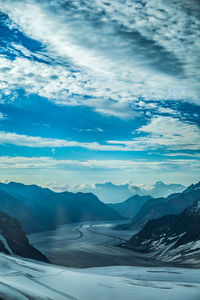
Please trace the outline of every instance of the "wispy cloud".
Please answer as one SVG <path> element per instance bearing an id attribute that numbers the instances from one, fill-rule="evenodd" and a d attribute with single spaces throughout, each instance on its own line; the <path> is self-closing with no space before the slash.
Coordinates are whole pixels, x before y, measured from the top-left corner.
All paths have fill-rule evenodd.
<path id="1" fill-rule="evenodd" d="M 96 128 L 81 128 L 77 129 L 78 131 L 83 132 L 103 132 L 104 130 L 98 127 Z"/>
<path id="2" fill-rule="evenodd" d="M 74 141 L 62 139 L 50 138 L 31 136 L 13 133 L 0 131 L 0 144 L 10 144 L 18 146 L 34 147 L 38 148 L 51 147 L 49 148 L 71 147 L 79 147 L 86 148 L 91 150 L 108 151 L 126 151 L 126 147 L 115 145 L 117 146 L 113 146 L 108 144 L 100 144 L 96 142 L 92 142 L 88 143 Z M 128 149 L 127 149 L 128 152 L 130 150 Z"/>
<path id="3" fill-rule="evenodd" d="M 1 112 L 0 113 L 0 120 L 3 119 L 7 118 L 6 117 L 6 115 Z"/>
<path id="4" fill-rule="evenodd" d="M 64 168 L 67 166 L 94 169 L 98 168 L 103 169 L 108 169 L 140 170 L 140 171 L 144 169 L 159 170 L 164 168 L 169 170 L 175 167 L 181 168 L 190 167 L 195 167 L 195 169 L 198 169 L 200 165 L 200 160 L 196 159 L 189 159 L 191 160 L 183 159 L 169 159 L 166 161 L 159 161 L 137 160 L 134 161 L 128 160 L 70 160 L 57 159 L 50 157 L 22 157 L 18 156 L 14 157 L 8 156 L 0 156 L 0 167 L 3 168 L 45 168 L 43 169 L 50 168 Z"/>
<path id="5" fill-rule="evenodd" d="M 164 156 L 173 157 L 182 157 L 195 158 L 199 158 L 200 160 L 200 153 L 195 153 L 179 152 L 173 152 L 171 153 L 165 153 Z"/>

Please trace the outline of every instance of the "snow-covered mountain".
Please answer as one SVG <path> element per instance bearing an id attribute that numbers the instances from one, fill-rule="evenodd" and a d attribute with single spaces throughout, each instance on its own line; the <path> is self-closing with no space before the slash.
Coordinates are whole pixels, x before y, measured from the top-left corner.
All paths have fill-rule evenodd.
<path id="1" fill-rule="evenodd" d="M 151 300 L 175 300 L 179 299 L 184 300 L 198 300 L 200 295 L 200 270 L 177 268 L 156 268 L 134 267 L 122 266 L 82 269 L 72 269 L 60 267 L 38 262 L 0 254 L 0 299 L 9 300 L 37 300 L 41 299 L 58 300 L 108 300 L 112 299 L 119 300 L 125 299 L 126 300 L 142 300 L 146 299 Z"/>
<path id="2" fill-rule="evenodd" d="M 150 220 L 139 233 L 133 236 L 124 246 L 140 251 L 148 253 L 162 260 L 178 262 L 184 264 L 190 264 L 196 267 L 200 267 L 200 199 L 184 210 L 181 214 L 177 215 L 170 215 L 159 218 L 161 219 Z"/>
<path id="3" fill-rule="evenodd" d="M 42 261 L 48 262 L 48 261 L 44 255 L 38 250 L 30 244 L 19 222 L 15 219 L 0 211 L 0 252 L 3 252 L 7 254 L 14 255 L 18 255 L 23 257 L 30 258 Z"/>

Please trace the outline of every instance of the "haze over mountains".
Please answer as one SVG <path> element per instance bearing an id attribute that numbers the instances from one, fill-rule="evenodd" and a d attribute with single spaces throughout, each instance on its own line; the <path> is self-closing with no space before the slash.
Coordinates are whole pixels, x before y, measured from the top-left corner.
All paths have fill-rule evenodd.
<path id="1" fill-rule="evenodd" d="M 136 194 L 142 196 L 146 195 L 150 195 L 153 197 L 166 197 L 173 193 L 182 192 L 186 187 L 180 184 L 166 184 L 161 181 L 157 181 L 155 184 L 147 186 L 141 185 L 135 185 L 131 183 L 123 184 L 118 185 L 111 182 L 99 183 L 92 185 L 63 186 L 55 185 L 50 183 L 48 187 L 56 191 L 64 191 L 66 190 L 76 192 L 80 191 L 85 193 L 91 192 L 97 196 L 100 200 L 106 203 L 118 203 L 123 201 Z"/>
<path id="2" fill-rule="evenodd" d="M 0 210 L 19 220 L 22 225 L 23 229 L 27 232 L 51 230 L 60 225 L 72 222 L 107 220 L 110 220 L 123 219 L 118 213 L 102 202 L 94 195 L 91 193 L 74 193 L 68 192 L 56 193 L 48 189 L 45 189 L 35 185 L 26 185 L 12 182 L 8 184 L 0 183 Z"/>

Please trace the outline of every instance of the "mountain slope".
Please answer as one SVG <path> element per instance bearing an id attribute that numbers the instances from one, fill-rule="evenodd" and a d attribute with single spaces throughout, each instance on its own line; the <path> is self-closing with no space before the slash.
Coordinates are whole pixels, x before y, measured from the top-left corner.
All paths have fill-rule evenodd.
<path id="1" fill-rule="evenodd" d="M 200 265 L 200 199 L 192 205 L 185 209 L 181 214 L 177 215 L 171 215 L 165 216 L 161 218 L 149 221 L 140 232 L 132 237 L 124 246 L 140 251 L 145 252 L 152 253 L 157 256 L 164 260 L 195 263 L 195 266 Z"/>
<path id="2" fill-rule="evenodd" d="M 35 185 L 27 185 L 11 182 L 10 184 L 4 184 L 0 183 L 0 209 L 20 221 L 23 227 L 26 232 L 42 231 L 54 229 L 59 225 L 71 222 L 78 222 L 92 220 L 94 221 L 99 220 L 108 220 L 121 219 L 122 217 L 115 211 L 103 203 L 94 195 L 90 193 L 72 193 L 68 192 L 56 193 L 48 189 L 45 189 Z"/>
<path id="3" fill-rule="evenodd" d="M 181 193 L 172 194 L 166 198 L 163 198 L 151 199 L 146 202 L 137 215 L 133 218 L 131 226 L 134 227 L 139 227 L 144 226 L 145 223 L 149 220 L 159 218 L 165 215 L 176 214 L 174 215 L 181 213 L 184 209 L 190 205 L 191 205 L 197 200 L 200 198 L 200 181 L 198 184 L 192 185 L 186 189 L 186 190 Z"/>
<path id="4" fill-rule="evenodd" d="M 0 211 L 0 252 L 3 252 L 7 254 L 15 254 L 26 258 L 30 258 L 46 262 L 48 262 L 48 261 L 44 255 L 38 250 L 31 245 L 30 244 L 23 231 L 19 222 L 15 219 Z"/>
<path id="5" fill-rule="evenodd" d="M 109 204 L 109 206 L 123 216 L 128 218 L 132 218 L 136 215 L 147 200 L 152 199 L 152 197 L 148 195 L 146 196 L 140 196 L 136 194 L 136 195 L 133 196 L 129 198 L 125 201 L 120 203 Z"/>

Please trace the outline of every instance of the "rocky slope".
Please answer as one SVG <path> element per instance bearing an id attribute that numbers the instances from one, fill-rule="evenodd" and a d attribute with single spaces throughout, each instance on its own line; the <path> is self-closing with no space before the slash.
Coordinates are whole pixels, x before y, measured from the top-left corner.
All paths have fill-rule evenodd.
<path id="1" fill-rule="evenodd" d="M 181 214 L 177 215 L 172 215 L 164 216 L 158 219 L 150 220 L 139 233 L 133 236 L 124 246 L 130 248 L 140 251 L 148 253 L 161 259 L 167 261 L 172 261 L 184 263 L 188 263 L 195 264 L 195 266 L 200 266 L 200 198 L 195 203 L 184 210 Z"/>
<path id="2" fill-rule="evenodd" d="M 0 211 L 0 252 L 2 252 L 8 254 L 13 254 L 27 258 L 35 259 L 41 261 L 48 262 L 48 261 L 44 255 L 30 244 L 19 222 L 15 219 Z"/>
<path id="3" fill-rule="evenodd" d="M 73 222 L 107 220 L 122 219 L 122 216 L 99 200 L 96 196 L 91 193 L 72 193 L 68 192 L 56 193 L 50 190 L 34 185 L 25 185 L 18 183 L 10 182 L 12 183 L 6 184 L 0 183 L 0 209 L 18 220 L 26 232 L 44 231 L 53 229 L 62 224 Z"/>

